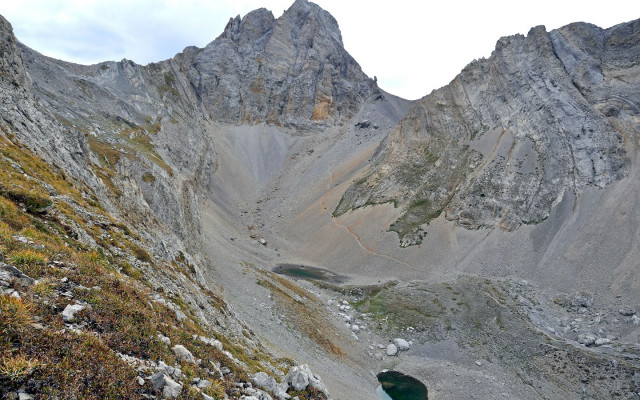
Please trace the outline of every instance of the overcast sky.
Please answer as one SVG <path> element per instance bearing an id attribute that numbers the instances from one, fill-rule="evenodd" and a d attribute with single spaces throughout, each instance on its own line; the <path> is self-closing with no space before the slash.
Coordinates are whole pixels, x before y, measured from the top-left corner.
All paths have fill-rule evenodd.
<path id="1" fill-rule="evenodd" d="M 409 99 L 419 98 L 450 82 L 464 66 L 474 59 L 490 56 L 498 37 L 519 33 L 526 34 L 532 26 L 545 25 L 550 30 L 575 21 L 590 22 L 602 27 L 608 27 L 640 17 L 640 2 L 636 0 L 580 1 L 554 0 L 538 0 L 529 2 L 480 0 L 470 1 L 443 0 L 433 1 L 405 0 L 315 0 L 319 5 L 331 13 L 338 21 L 346 48 L 369 76 L 377 76 L 379 85 L 385 90 Z M 229 18 L 262 7 L 270 9 L 277 18 L 294 0 L 0 0 L 0 13 L 11 22 L 19 40 L 43 54 L 68 61 L 86 64 L 126 58 L 142 64 L 170 58 L 188 45 L 204 46 L 221 33 Z"/>

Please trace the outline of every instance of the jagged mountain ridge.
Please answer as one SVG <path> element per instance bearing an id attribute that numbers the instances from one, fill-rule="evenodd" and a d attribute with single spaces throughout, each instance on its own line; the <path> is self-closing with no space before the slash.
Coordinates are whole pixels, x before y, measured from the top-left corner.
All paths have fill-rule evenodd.
<path id="1" fill-rule="evenodd" d="M 378 165 L 367 179 L 349 188 L 336 212 L 340 214 L 352 208 L 394 201 L 404 210 L 403 216 L 390 228 L 399 233 L 403 245 L 420 243 L 422 231 L 420 227 L 443 213 L 446 218 L 470 229 L 495 226 L 511 231 L 522 224 L 536 224 L 548 217 L 552 207 L 560 202 L 567 190 L 579 195 L 586 186 L 604 187 L 624 176 L 628 161 L 626 142 L 637 134 L 638 20 L 605 30 L 588 24 L 578 23 L 547 33 L 543 27 L 533 28 L 526 37 L 519 35 L 500 39 L 490 59 L 472 62 L 451 83 L 416 102 L 387 143 Z"/>
<path id="2" fill-rule="evenodd" d="M 280 18 L 275 19 L 270 11 L 263 9 L 256 10 L 243 17 L 232 18 L 221 35 L 202 49 L 189 47 L 172 59 L 142 67 L 130 61 L 100 63 L 92 66 L 82 66 L 50 59 L 46 70 L 37 71 L 42 65 L 34 65 L 31 75 L 42 75 L 38 88 L 42 99 L 56 106 L 61 114 L 65 104 L 55 98 L 66 91 L 67 97 L 75 97 L 78 88 L 63 86 L 70 77 L 78 85 L 91 85 L 90 95 L 83 99 L 86 103 L 69 107 L 66 111 L 77 117 L 78 106 L 87 108 L 94 113 L 102 112 L 123 117 L 142 126 L 148 117 L 155 118 L 161 111 L 158 104 L 175 102 L 187 108 L 194 107 L 209 115 L 212 120 L 237 124 L 269 123 L 303 130 L 324 128 L 343 123 L 354 115 L 367 97 L 375 90 L 375 84 L 362 71 L 357 63 L 344 49 L 338 25 L 334 18 L 315 4 L 302 0 L 295 2 Z M 41 62 L 42 57 L 23 47 L 27 61 L 36 58 Z M 47 75 L 55 64 L 64 71 L 63 76 Z"/>
<path id="3" fill-rule="evenodd" d="M 213 172 L 220 161 L 210 137 L 217 123 L 281 125 L 287 132 L 307 133 L 346 123 L 371 95 L 380 96 L 379 90 L 342 46 L 341 34 L 334 18 L 312 2 L 297 1 L 277 20 L 265 9 L 257 10 L 240 19 L 232 18 L 223 33 L 203 49 L 191 47 L 169 60 L 142 67 L 128 60 L 84 66 L 46 58 L 25 46 L 21 47 L 28 72 L 37 82 L 34 89 L 38 97 L 64 124 L 73 125 L 89 136 L 89 143 L 99 147 L 105 145 L 115 151 L 124 151 L 114 164 L 94 159 L 94 164 L 134 179 L 143 190 L 137 194 L 135 188 L 114 200 L 137 210 L 137 214 L 148 214 L 150 210 L 183 238 L 192 237 L 191 233 L 200 231 L 197 194 L 211 193 Z M 162 178 L 150 183 L 143 180 L 144 172 Z M 219 200 L 226 209 L 238 201 L 225 198 Z M 144 203 L 138 200 L 140 193 L 145 196 Z M 119 180 L 117 174 L 109 179 Z M 137 159 L 133 154 L 146 156 Z"/>
<path id="4" fill-rule="evenodd" d="M 251 12 L 242 18 L 238 17 L 230 20 L 222 34 L 194 57 L 189 73 L 190 82 L 196 89 L 202 102 L 216 120 L 237 123 L 256 123 L 263 122 L 300 128 L 309 127 L 310 120 L 318 124 L 332 125 L 343 122 L 355 114 L 374 86 L 355 61 L 344 49 L 340 32 L 336 21 L 329 13 L 306 1 L 296 1 L 277 21 L 269 10 L 261 9 Z"/>
<path id="5" fill-rule="evenodd" d="M 407 368 L 430 385 L 437 385 L 443 398 L 463 398 L 477 392 L 477 378 L 487 379 L 483 394 L 516 398 L 603 396 L 624 396 L 636 388 L 633 345 L 635 330 L 631 316 L 618 317 L 617 302 L 585 311 L 592 321 L 571 322 L 542 312 L 535 296 L 507 298 L 530 289 L 527 283 L 489 282 L 492 277 L 528 277 L 535 286 L 553 281 L 553 291 L 570 281 L 573 287 L 625 295 L 625 301 L 635 305 L 637 281 L 634 265 L 634 200 L 626 195 L 619 214 L 593 205 L 599 197 L 614 201 L 623 184 L 633 193 L 634 178 L 636 50 L 633 23 L 605 31 L 581 23 L 548 34 L 538 27 L 528 35 L 501 39 L 493 59 L 472 63 L 450 86 L 411 104 L 379 90 L 344 51 L 335 19 L 314 4 L 299 0 L 277 20 L 265 9 L 232 19 L 221 36 L 203 49 L 189 48 L 172 59 L 142 67 L 130 61 L 83 66 L 47 58 L 9 38 L 2 58 L 9 74 L 3 90 L 3 120 L 18 139 L 84 183 L 105 209 L 140 232 L 141 243 L 157 261 L 178 262 L 178 267 L 141 267 L 156 287 L 168 288 L 172 300 L 184 297 L 187 309 L 213 325 L 231 323 L 235 335 L 263 339 L 276 354 L 300 359 L 319 371 L 335 398 L 369 399 L 376 384 L 368 371 L 383 368 Z M 357 314 L 351 316 L 363 329 L 354 340 L 351 327 L 344 334 L 344 316 L 327 310 L 325 301 L 315 297 L 317 286 L 306 290 L 269 274 L 270 267 L 288 261 L 322 266 L 344 275 L 357 287 L 332 294 L 356 293 L 352 303 L 377 304 L 382 321 L 410 319 L 419 332 L 414 339 L 427 347 L 406 358 L 388 358 L 372 349 L 377 323 Z M 429 306 L 420 318 L 402 314 L 410 300 L 431 304 L 441 313 L 433 288 L 448 295 L 452 316 L 464 306 L 457 289 L 473 300 L 462 316 L 429 320 Z M 578 223 L 599 213 L 617 223 L 630 244 L 608 248 L 615 241 L 600 237 L 598 246 L 583 248 L 593 241 L 593 228 Z M 597 327 L 596 319 L 607 320 L 605 339 L 616 343 L 611 355 L 575 345 L 579 333 Z M 443 204 L 456 225 L 440 218 L 424 245 L 402 249 L 384 232 L 390 227 L 402 234 L 403 245 L 418 243 L 424 222 L 436 217 Z M 211 310 L 198 284 L 220 293 L 232 305 L 223 321 Z M 414 282 L 378 287 L 357 286 L 393 278 L 435 281 L 432 288 L 413 297 Z M 441 284 L 438 268 L 469 271 L 490 277 Z M 346 187 L 356 181 L 337 210 L 396 199 L 400 209 L 377 205 L 330 217 Z M 602 40 L 613 31 L 614 47 L 626 50 L 610 69 L 599 64 L 612 56 Z M 548 359 L 552 356 L 598 365 L 587 373 Z M 574 229 L 584 232 L 566 254 L 558 238 Z M 476 348 L 478 340 L 492 340 L 498 335 L 501 350 Z M 515 352 L 502 361 L 502 349 L 523 347 L 532 364 Z M 493 360 L 479 376 L 474 360 Z M 570 301 L 560 300 L 569 312 L 584 312 Z M 506 165 L 511 152 L 521 158 L 522 164 Z M 408 205 L 416 205 L 414 214 L 397 215 Z M 286 70 L 273 60 L 288 59 L 292 68 Z M 257 335 L 237 323 L 236 315 L 244 319 Z M 585 126 L 586 136 L 577 138 L 575 126 Z M 553 379 L 536 369 L 547 364 Z M 374 196 L 359 189 L 372 183 Z M 392 335 L 410 335 L 404 325 Z M 590 306 L 581 294 L 574 304 Z M 534 160 L 528 156 L 537 152 L 547 158 Z M 604 377 L 597 387 L 584 383 Z M 489 227 L 481 234 L 466 228 Z M 579 164 L 568 155 L 576 148 Z M 365 180 L 370 165 L 377 173 Z M 563 139 L 565 118 L 571 125 Z M 615 317 L 600 312 L 612 307 Z M 593 115 L 593 103 L 604 116 Z M 550 129 L 536 132 L 534 123 Z M 491 317 L 477 319 L 476 310 Z M 584 193 L 584 205 L 575 199 Z M 550 209 L 553 217 L 543 221 Z"/>

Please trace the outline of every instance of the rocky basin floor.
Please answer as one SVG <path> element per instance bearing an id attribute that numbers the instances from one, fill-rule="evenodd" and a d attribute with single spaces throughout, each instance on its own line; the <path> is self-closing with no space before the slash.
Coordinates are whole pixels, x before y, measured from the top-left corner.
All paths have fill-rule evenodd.
<path id="1" fill-rule="evenodd" d="M 383 369 L 398 370 L 420 379 L 429 388 L 429 396 L 434 399 L 549 398 L 610 398 L 631 399 L 640 396 L 640 368 L 637 360 L 640 355 L 639 319 L 634 310 L 620 298 L 609 304 L 596 293 L 547 293 L 523 280 L 495 280 L 461 275 L 456 281 L 439 283 L 415 282 L 403 283 L 392 281 L 375 286 L 337 286 L 323 282 L 297 281 L 324 304 L 324 310 L 338 329 L 338 343 L 349 344 L 347 348 L 350 355 L 368 369 L 371 388 L 376 385 L 375 375 Z"/>

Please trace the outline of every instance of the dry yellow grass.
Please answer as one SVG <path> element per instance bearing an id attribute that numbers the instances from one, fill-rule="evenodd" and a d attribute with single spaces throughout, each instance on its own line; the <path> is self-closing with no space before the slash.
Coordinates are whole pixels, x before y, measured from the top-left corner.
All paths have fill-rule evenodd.
<path id="1" fill-rule="evenodd" d="M 3 377 L 11 381 L 16 381 L 21 380 L 29 376 L 38 364 L 37 360 L 18 355 L 19 356 L 3 358 L 0 364 L 0 377 Z"/>
<path id="2" fill-rule="evenodd" d="M 20 298 L 18 298 L 8 295 L 0 295 L 0 335 L 12 335 L 21 331 L 27 327 L 33 320 L 33 314 L 34 308 L 32 304 Z"/>

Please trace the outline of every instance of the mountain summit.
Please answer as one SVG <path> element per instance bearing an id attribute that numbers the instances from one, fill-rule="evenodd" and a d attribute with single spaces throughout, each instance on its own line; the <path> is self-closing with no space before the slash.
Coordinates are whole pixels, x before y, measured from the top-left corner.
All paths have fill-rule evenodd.
<path id="1" fill-rule="evenodd" d="M 344 122 L 355 114 L 375 85 L 362 71 L 357 63 L 344 49 L 338 24 L 330 14 L 315 4 L 304 0 L 298 0 L 276 20 L 270 11 L 262 9 L 251 12 L 241 19 L 237 17 L 229 21 L 222 35 L 208 45 L 194 57 L 189 72 L 189 79 L 203 104 L 217 120 L 236 123 L 267 123 L 301 128 L 319 125 L 326 126 Z"/>

